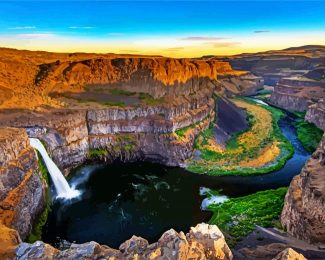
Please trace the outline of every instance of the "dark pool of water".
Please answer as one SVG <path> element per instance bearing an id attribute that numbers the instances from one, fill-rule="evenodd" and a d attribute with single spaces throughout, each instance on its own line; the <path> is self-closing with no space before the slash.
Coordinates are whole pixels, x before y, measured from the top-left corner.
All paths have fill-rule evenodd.
<path id="1" fill-rule="evenodd" d="M 77 170 L 70 182 L 83 191 L 82 199 L 69 204 L 56 201 L 53 206 L 43 231 L 43 240 L 57 246 L 59 241 L 63 239 L 71 242 L 75 241 L 80 243 L 92 240 L 115 247 L 133 235 L 141 236 L 152 242 L 158 239 L 164 231 L 170 228 L 187 231 L 189 227 L 203 221 L 209 221 L 210 213 L 200 210 L 202 199 L 199 193 L 201 186 L 217 190 L 222 190 L 222 194 L 232 197 L 247 195 L 255 192 L 289 185 L 292 177 L 298 174 L 309 156 L 297 139 L 293 125 L 295 119 L 288 116 L 279 122 L 281 128 L 284 134 L 291 142 L 295 149 L 295 154 L 286 164 L 283 169 L 269 174 L 258 176 L 231 176 L 215 177 L 190 173 L 183 169 L 167 167 L 157 164 L 140 162 L 128 164 L 115 164 L 111 165 L 83 166 Z"/>
<path id="2" fill-rule="evenodd" d="M 187 231 L 190 226 L 202 221 L 209 221 L 210 213 L 199 210 L 202 198 L 199 194 L 200 186 L 205 186 L 210 182 L 205 177 L 187 173 L 180 168 L 170 168 L 155 164 L 138 162 L 129 164 L 115 164 L 107 166 L 86 166 L 78 170 L 76 177 L 82 173 L 89 174 L 89 179 L 76 186 L 83 191 L 82 200 L 67 205 L 57 200 L 53 206 L 43 233 L 43 240 L 54 244 L 59 241 L 57 237 L 70 241 L 84 242 L 92 240 L 115 247 L 133 235 L 141 236 L 151 241 L 157 240 L 164 231 L 171 228 Z M 72 184 L 77 180 L 71 179 Z"/>

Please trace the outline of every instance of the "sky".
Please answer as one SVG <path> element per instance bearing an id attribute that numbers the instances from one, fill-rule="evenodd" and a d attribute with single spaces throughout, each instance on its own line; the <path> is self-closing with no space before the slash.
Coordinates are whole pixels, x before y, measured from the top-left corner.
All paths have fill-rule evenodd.
<path id="1" fill-rule="evenodd" d="M 0 46 L 20 49 L 41 50 L 60 52 L 89 52 L 161 55 L 175 57 L 198 57 L 204 55 L 229 55 L 247 52 L 253 52 L 277 49 L 312 44 L 318 44 L 325 45 L 325 1 L 184 1 L 56 1 L 28 1 L 0 1 Z"/>

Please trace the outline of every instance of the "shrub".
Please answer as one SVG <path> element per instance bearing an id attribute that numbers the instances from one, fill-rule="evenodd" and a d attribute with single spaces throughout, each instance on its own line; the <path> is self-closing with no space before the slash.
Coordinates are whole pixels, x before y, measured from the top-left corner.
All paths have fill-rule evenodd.
<path id="1" fill-rule="evenodd" d="M 308 153 L 313 153 L 317 148 L 322 138 L 324 132 L 316 127 L 313 123 L 311 123 L 307 122 L 302 119 L 298 119 L 295 125 L 296 130 L 298 139 L 302 144 L 306 151 L 310 152 Z"/>
<path id="2" fill-rule="evenodd" d="M 107 150 L 99 148 L 95 148 L 97 149 L 89 149 L 88 153 L 87 154 L 87 158 L 90 159 L 98 159 L 104 157 L 106 157 L 108 154 Z"/>

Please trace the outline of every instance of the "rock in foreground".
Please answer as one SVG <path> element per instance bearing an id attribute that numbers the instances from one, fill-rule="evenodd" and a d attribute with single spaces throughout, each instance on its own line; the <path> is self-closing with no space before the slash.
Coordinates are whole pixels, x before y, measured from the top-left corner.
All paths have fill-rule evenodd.
<path id="1" fill-rule="evenodd" d="M 306 260 L 306 259 L 303 255 L 298 253 L 292 249 L 291 248 L 287 248 L 278 254 L 273 260 Z"/>
<path id="2" fill-rule="evenodd" d="M 202 223 L 192 228 L 186 235 L 182 232 L 178 233 L 173 229 L 166 231 L 156 243 L 150 244 L 143 238 L 134 236 L 120 245 L 119 250 L 113 249 L 107 246 L 98 244 L 94 241 L 82 244 L 72 244 L 69 249 L 62 251 L 58 250 L 43 242 L 38 241 L 33 244 L 22 243 L 17 247 L 16 254 L 17 259 L 103 259 L 101 258 L 110 259 L 177 259 L 181 260 L 190 259 L 223 259 L 227 260 L 233 258 L 231 251 L 226 243 L 223 235 L 217 226 Z"/>

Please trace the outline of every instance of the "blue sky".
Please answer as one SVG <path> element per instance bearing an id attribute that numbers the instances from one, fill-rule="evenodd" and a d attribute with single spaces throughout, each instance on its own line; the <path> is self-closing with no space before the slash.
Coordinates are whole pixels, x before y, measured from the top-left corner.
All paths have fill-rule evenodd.
<path id="1" fill-rule="evenodd" d="M 28 49 L 41 49 L 55 51 L 115 52 L 120 53 L 126 51 L 133 53 L 150 54 L 161 54 L 171 56 L 199 56 L 203 54 L 229 54 L 282 48 L 306 44 L 325 44 L 325 1 L 309 1 L 206 1 L 180 1 L 176 2 L 168 1 L 131 1 L 111 1 L 107 2 L 103 1 L 92 2 L 82 1 L 27 1 L 19 2 L 11 1 L 9 2 L 0 2 L 0 46 Z"/>

